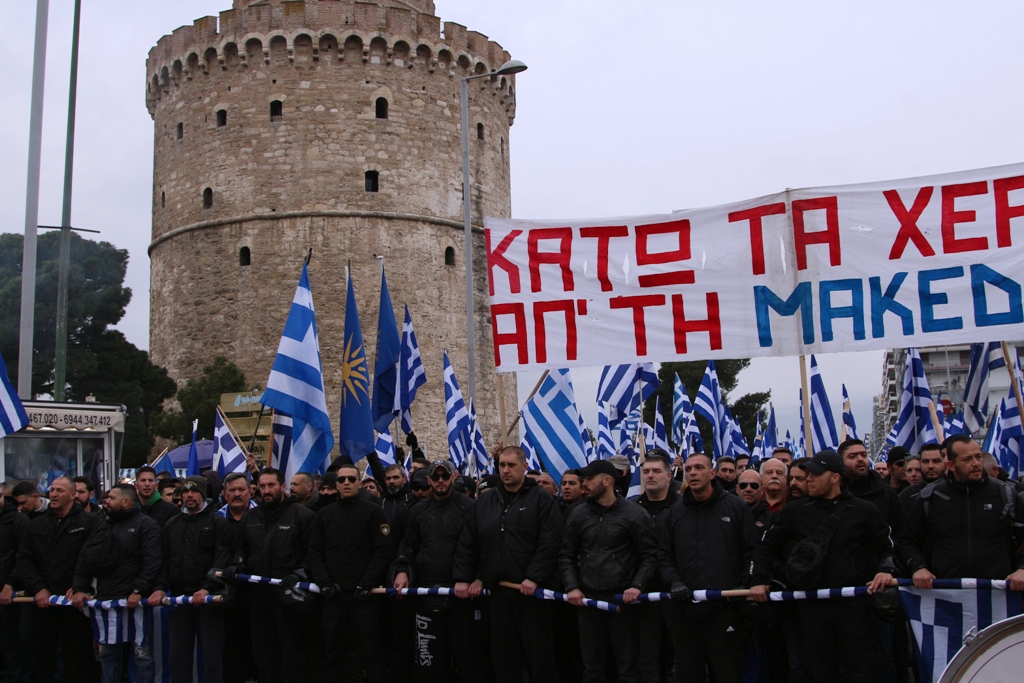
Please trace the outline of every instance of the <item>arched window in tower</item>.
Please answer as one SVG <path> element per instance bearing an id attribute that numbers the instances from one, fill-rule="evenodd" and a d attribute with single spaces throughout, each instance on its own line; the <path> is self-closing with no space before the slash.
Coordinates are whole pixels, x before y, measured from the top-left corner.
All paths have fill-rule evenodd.
<path id="1" fill-rule="evenodd" d="M 217 122 L 217 127 L 225 127 L 227 123 L 227 112 L 225 109 L 221 109 L 216 112 Z"/>
<path id="2" fill-rule="evenodd" d="M 180 122 L 177 124 L 176 131 L 176 138 L 179 140 L 183 138 L 183 124 L 184 123 Z"/>
<path id="3" fill-rule="evenodd" d="M 445 265 L 448 266 L 455 266 L 455 251 L 453 247 L 450 246 L 445 249 L 444 257 Z"/>
<path id="4" fill-rule="evenodd" d="M 379 184 L 379 171 L 371 170 L 365 172 L 365 183 L 364 187 L 366 192 L 378 192 Z"/>
<path id="5" fill-rule="evenodd" d="M 270 103 L 270 116 L 271 122 L 278 122 L 282 120 L 283 114 L 283 106 L 282 102 L 278 100 L 275 100 Z"/>
<path id="6" fill-rule="evenodd" d="M 213 204 L 213 192 L 211 188 L 208 187 L 203 190 L 203 208 L 208 209 L 212 208 Z"/>
<path id="7" fill-rule="evenodd" d="M 249 247 L 244 246 L 239 249 L 239 265 L 243 267 L 251 265 L 251 252 Z"/>
<path id="8" fill-rule="evenodd" d="M 483 123 L 477 123 L 477 140 L 485 140 L 485 131 Z"/>
<path id="9" fill-rule="evenodd" d="M 377 119 L 387 119 L 389 111 L 389 104 L 387 99 L 383 97 L 378 97 L 375 102 L 375 114 Z"/>

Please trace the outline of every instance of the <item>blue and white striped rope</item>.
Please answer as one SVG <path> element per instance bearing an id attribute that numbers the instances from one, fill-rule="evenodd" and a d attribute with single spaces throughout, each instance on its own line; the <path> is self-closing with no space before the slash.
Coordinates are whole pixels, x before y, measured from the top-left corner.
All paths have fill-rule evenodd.
<path id="1" fill-rule="evenodd" d="M 282 579 L 245 574 L 236 574 L 235 579 L 255 584 L 272 585 L 277 586 L 283 583 Z M 320 588 L 316 584 L 309 582 L 297 582 L 295 585 L 299 588 L 315 593 L 320 593 Z"/>
<path id="2" fill-rule="evenodd" d="M 126 598 L 117 600 L 86 600 L 84 603 L 86 607 L 105 610 L 128 607 Z M 168 596 L 160 606 L 173 606 L 187 604 L 191 604 L 192 596 Z M 60 606 L 73 606 L 72 601 L 65 596 L 52 596 L 48 599 L 50 604 Z M 213 595 L 204 597 L 203 603 L 208 604 L 219 602 Z M 149 606 L 148 599 L 141 599 L 139 606 Z"/>
<path id="3" fill-rule="evenodd" d="M 376 588 L 371 590 L 372 593 L 385 595 L 391 597 L 399 595 L 438 596 L 455 596 L 454 587 L 439 586 L 441 587 L 413 587 L 401 589 L 389 588 Z M 483 589 L 481 595 L 485 596 L 489 595 L 489 590 Z"/>

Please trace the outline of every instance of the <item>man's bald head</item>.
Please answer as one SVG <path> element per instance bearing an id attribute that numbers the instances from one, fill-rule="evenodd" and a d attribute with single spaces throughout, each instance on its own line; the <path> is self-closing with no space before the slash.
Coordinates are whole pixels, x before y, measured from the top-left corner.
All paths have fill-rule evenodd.
<path id="1" fill-rule="evenodd" d="M 755 507 L 760 503 L 762 495 L 761 486 L 761 477 L 758 472 L 751 470 L 747 470 L 740 474 L 737 481 L 736 491 L 740 498 L 751 507 Z"/>

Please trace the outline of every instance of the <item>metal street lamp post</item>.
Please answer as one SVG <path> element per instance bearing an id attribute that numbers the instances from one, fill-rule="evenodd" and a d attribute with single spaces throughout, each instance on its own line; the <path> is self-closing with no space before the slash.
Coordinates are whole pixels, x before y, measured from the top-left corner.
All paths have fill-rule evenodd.
<path id="1" fill-rule="evenodd" d="M 469 148 L 468 81 L 486 77 L 511 75 L 527 70 L 527 64 L 517 60 L 510 60 L 501 66 L 497 71 L 463 77 L 460 84 L 461 109 L 463 191 L 465 248 L 466 305 L 467 319 L 467 342 L 469 374 L 469 399 L 475 404 L 475 336 L 473 292 L 473 269 Z"/>

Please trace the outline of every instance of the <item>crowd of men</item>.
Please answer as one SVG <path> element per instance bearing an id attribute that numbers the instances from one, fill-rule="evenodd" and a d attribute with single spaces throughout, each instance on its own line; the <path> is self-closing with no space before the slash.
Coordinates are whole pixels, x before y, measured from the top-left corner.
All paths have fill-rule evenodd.
<path id="1" fill-rule="evenodd" d="M 907 681 L 914 674 L 907 625 L 891 595 L 893 577 L 906 576 L 925 589 L 937 578 L 1008 579 L 1012 590 L 1024 590 L 1024 497 L 973 440 L 957 435 L 916 455 L 895 447 L 874 469 L 860 440 L 797 461 L 785 447 L 754 468 L 748 459 L 691 454 L 685 461 L 654 449 L 641 465 L 642 495 L 626 499 L 632 476 L 628 459 L 620 455 L 553 477 L 528 468 L 525 452 L 513 446 L 495 454 L 496 474 L 477 480 L 461 477 L 449 461 L 414 458 L 410 472 L 395 464 L 368 479 L 351 463 L 339 459 L 324 476 L 298 472 L 289 482 L 275 468 L 230 474 L 221 482 L 213 471 L 179 481 L 142 466 L 133 483 L 120 483 L 102 493 L 102 508 L 94 506 L 94 484 L 83 478 L 57 477 L 42 498 L 31 481 L 6 487 L 0 526 L 0 641 L 6 681 L 120 682 L 128 662 L 137 682 L 152 683 L 158 668 L 152 642 L 99 644 L 98 650 L 84 604 L 90 599 L 158 604 L 168 596 L 189 596 L 189 603 L 168 609 L 169 676 L 172 683 L 192 681 L 200 668 L 204 683 L 340 681 L 584 682 L 738 681 Z M 768 592 L 869 585 L 870 596 L 780 604 L 768 602 Z M 750 588 L 750 599 L 693 602 L 693 591 Z M 384 598 L 371 590 L 452 587 L 451 593 Z M 538 587 L 564 592 L 569 603 L 537 599 Z M 621 602 L 618 612 L 582 606 L 586 599 Z M 639 602 L 643 592 L 669 592 L 670 601 Z M 50 606 L 50 596 L 67 596 L 74 606 Z M 248 582 L 246 575 L 280 580 L 274 584 Z M 19 590 L 31 603 L 14 603 Z"/>

